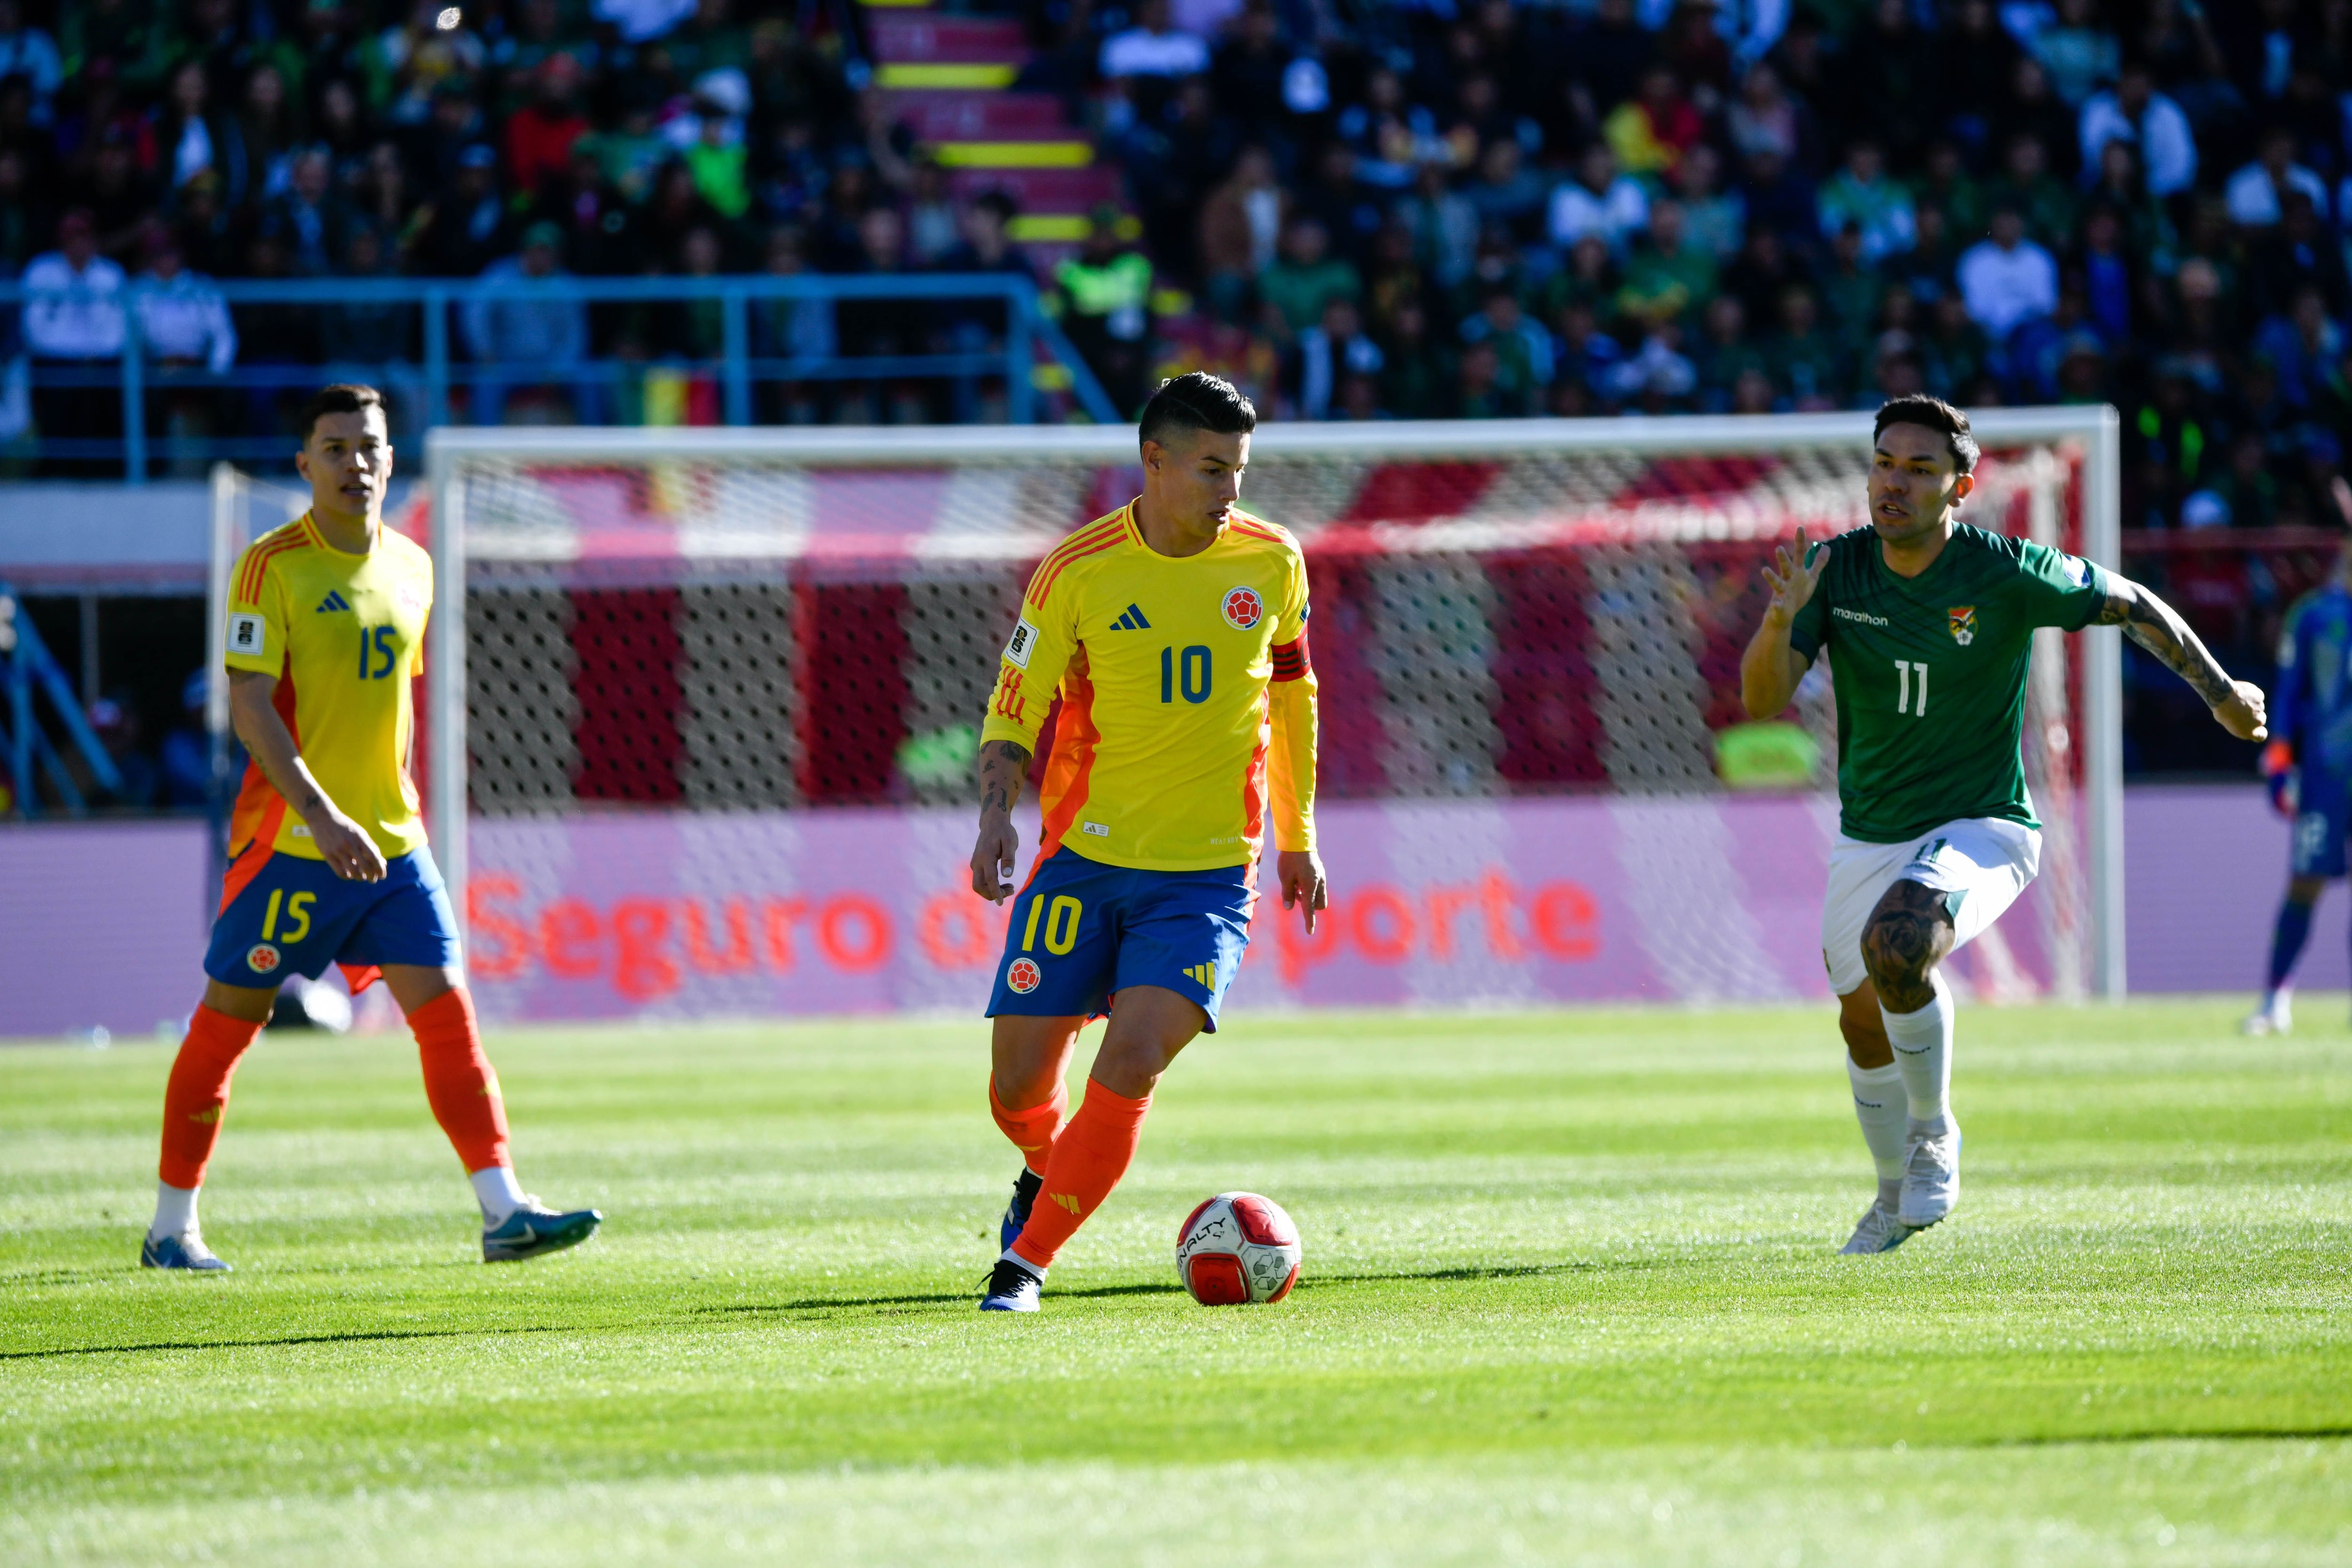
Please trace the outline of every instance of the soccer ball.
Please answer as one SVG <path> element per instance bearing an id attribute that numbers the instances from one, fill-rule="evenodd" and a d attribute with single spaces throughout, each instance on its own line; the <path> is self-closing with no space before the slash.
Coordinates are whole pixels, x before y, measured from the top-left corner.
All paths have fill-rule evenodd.
<path id="1" fill-rule="evenodd" d="M 1297 1228 L 1281 1207 L 1261 1195 L 1238 1192 L 1217 1194 L 1197 1206 L 1181 1226 L 1175 1256 L 1180 1277 L 1193 1298 L 1205 1306 L 1278 1302 L 1290 1291 L 1298 1278 L 1302 1251 Z"/>

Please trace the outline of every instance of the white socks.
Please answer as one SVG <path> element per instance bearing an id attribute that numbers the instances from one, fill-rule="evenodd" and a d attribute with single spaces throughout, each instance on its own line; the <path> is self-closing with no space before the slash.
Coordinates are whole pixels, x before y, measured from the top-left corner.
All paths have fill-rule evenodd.
<path id="1" fill-rule="evenodd" d="M 488 1225 L 499 1225 L 527 1200 L 509 1167 L 489 1166 L 468 1176 Z M 199 1188 L 182 1189 L 159 1182 L 155 1216 L 148 1234 L 153 1239 L 198 1235 L 197 1205 Z"/>
<path id="2" fill-rule="evenodd" d="M 1907 1101 L 1900 1068 L 1892 1063 L 1874 1068 L 1861 1068 L 1849 1057 L 1846 1063 L 1854 1100 L 1856 1116 L 1875 1166 L 1881 1204 L 1891 1210 L 1897 1206 L 1906 1159 L 1906 1122 Z"/>
<path id="3" fill-rule="evenodd" d="M 183 1189 L 159 1182 L 155 1216 L 148 1233 L 150 1238 L 160 1241 L 168 1237 L 197 1235 L 197 1214 L 198 1188 Z"/>
<path id="4" fill-rule="evenodd" d="M 527 1200 L 510 1167 L 492 1165 L 470 1173 L 468 1178 L 488 1226 L 495 1226 L 502 1223 Z"/>
<path id="5" fill-rule="evenodd" d="M 1914 1123 L 1937 1122 L 1946 1116 L 1949 1088 L 1953 1016 L 1951 995 L 1939 975 L 1935 977 L 1934 997 L 1927 1006 L 1909 1014 L 1892 1013 L 1881 1005 L 1883 1023 L 1908 1095 L 1908 1115 Z"/>

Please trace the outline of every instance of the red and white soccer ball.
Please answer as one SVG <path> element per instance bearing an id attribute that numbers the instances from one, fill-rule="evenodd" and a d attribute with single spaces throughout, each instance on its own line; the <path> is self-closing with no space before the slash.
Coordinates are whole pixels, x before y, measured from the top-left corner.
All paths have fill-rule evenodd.
<path id="1" fill-rule="evenodd" d="M 1297 1280 L 1302 1257 L 1299 1233 L 1282 1207 L 1258 1194 L 1236 1192 L 1218 1194 L 1199 1205 L 1181 1226 L 1175 1256 L 1181 1279 L 1193 1298 L 1205 1306 L 1279 1302 Z"/>

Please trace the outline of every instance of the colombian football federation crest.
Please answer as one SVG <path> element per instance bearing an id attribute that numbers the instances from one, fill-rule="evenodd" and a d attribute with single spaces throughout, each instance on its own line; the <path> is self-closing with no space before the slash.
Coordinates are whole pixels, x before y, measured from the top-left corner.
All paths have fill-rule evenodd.
<path id="1" fill-rule="evenodd" d="M 1013 993 L 1025 994 L 1036 989 L 1042 980 L 1042 973 L 1036 963 L 1025 956 L 1014 960 L 1006 972 L 1006 984 Z"/>
<path id="2" fill-rule="evenodd" d="M 246 955 L 247 963 L 253 972 L 263 974 L 271 973 L 278 968 L 282 961 L 279 950 L 272 944 L 265 942 L 254 945 Z"/>
<path id="3" fill-rule="evenodd" d="M 1263 601 L 1257 590 L 1247 586 L 1237 586 L 1228 591 L 1223 598 L 1222 607 L 1223 617 L 1234 629 L 1246 631 L 1255 627 L 1263 617 Z"/>
<path id="4" fill-rule="evenodd" d="M 1952 637 L 1958 646 L 1967 647 L 1971 644 L 1976 634 L 1976 609 L 1972 606 L 1951 606 L 1948 611 L 1948 626 Z"/>

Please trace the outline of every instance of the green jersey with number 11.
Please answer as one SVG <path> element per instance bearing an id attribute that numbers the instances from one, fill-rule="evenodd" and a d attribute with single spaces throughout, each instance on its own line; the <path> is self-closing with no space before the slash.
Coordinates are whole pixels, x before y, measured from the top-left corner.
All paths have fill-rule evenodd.
<path id="1" fill-rule="evenodd" d="M 1814 547 L 1831 557 L 1813 595 L 1794 618 L 1790 645 L 1809 659 L 1828 648 L 1837 708 L 1842 830 L 1851 838 L 1877 843 L 1899 843 L 1954 819 L 1990 817 L 2035 826 L 2019 752 L 2033 630 L 2041 626 L 2077 631 L 2095 616 L 2110 588 L 2106 575 L 2092 563 L 2045 546 L 1958 525 L 1934 563 L 1914 579 L 1888 570 L 1874 530 L 1865 525 Z"/>

